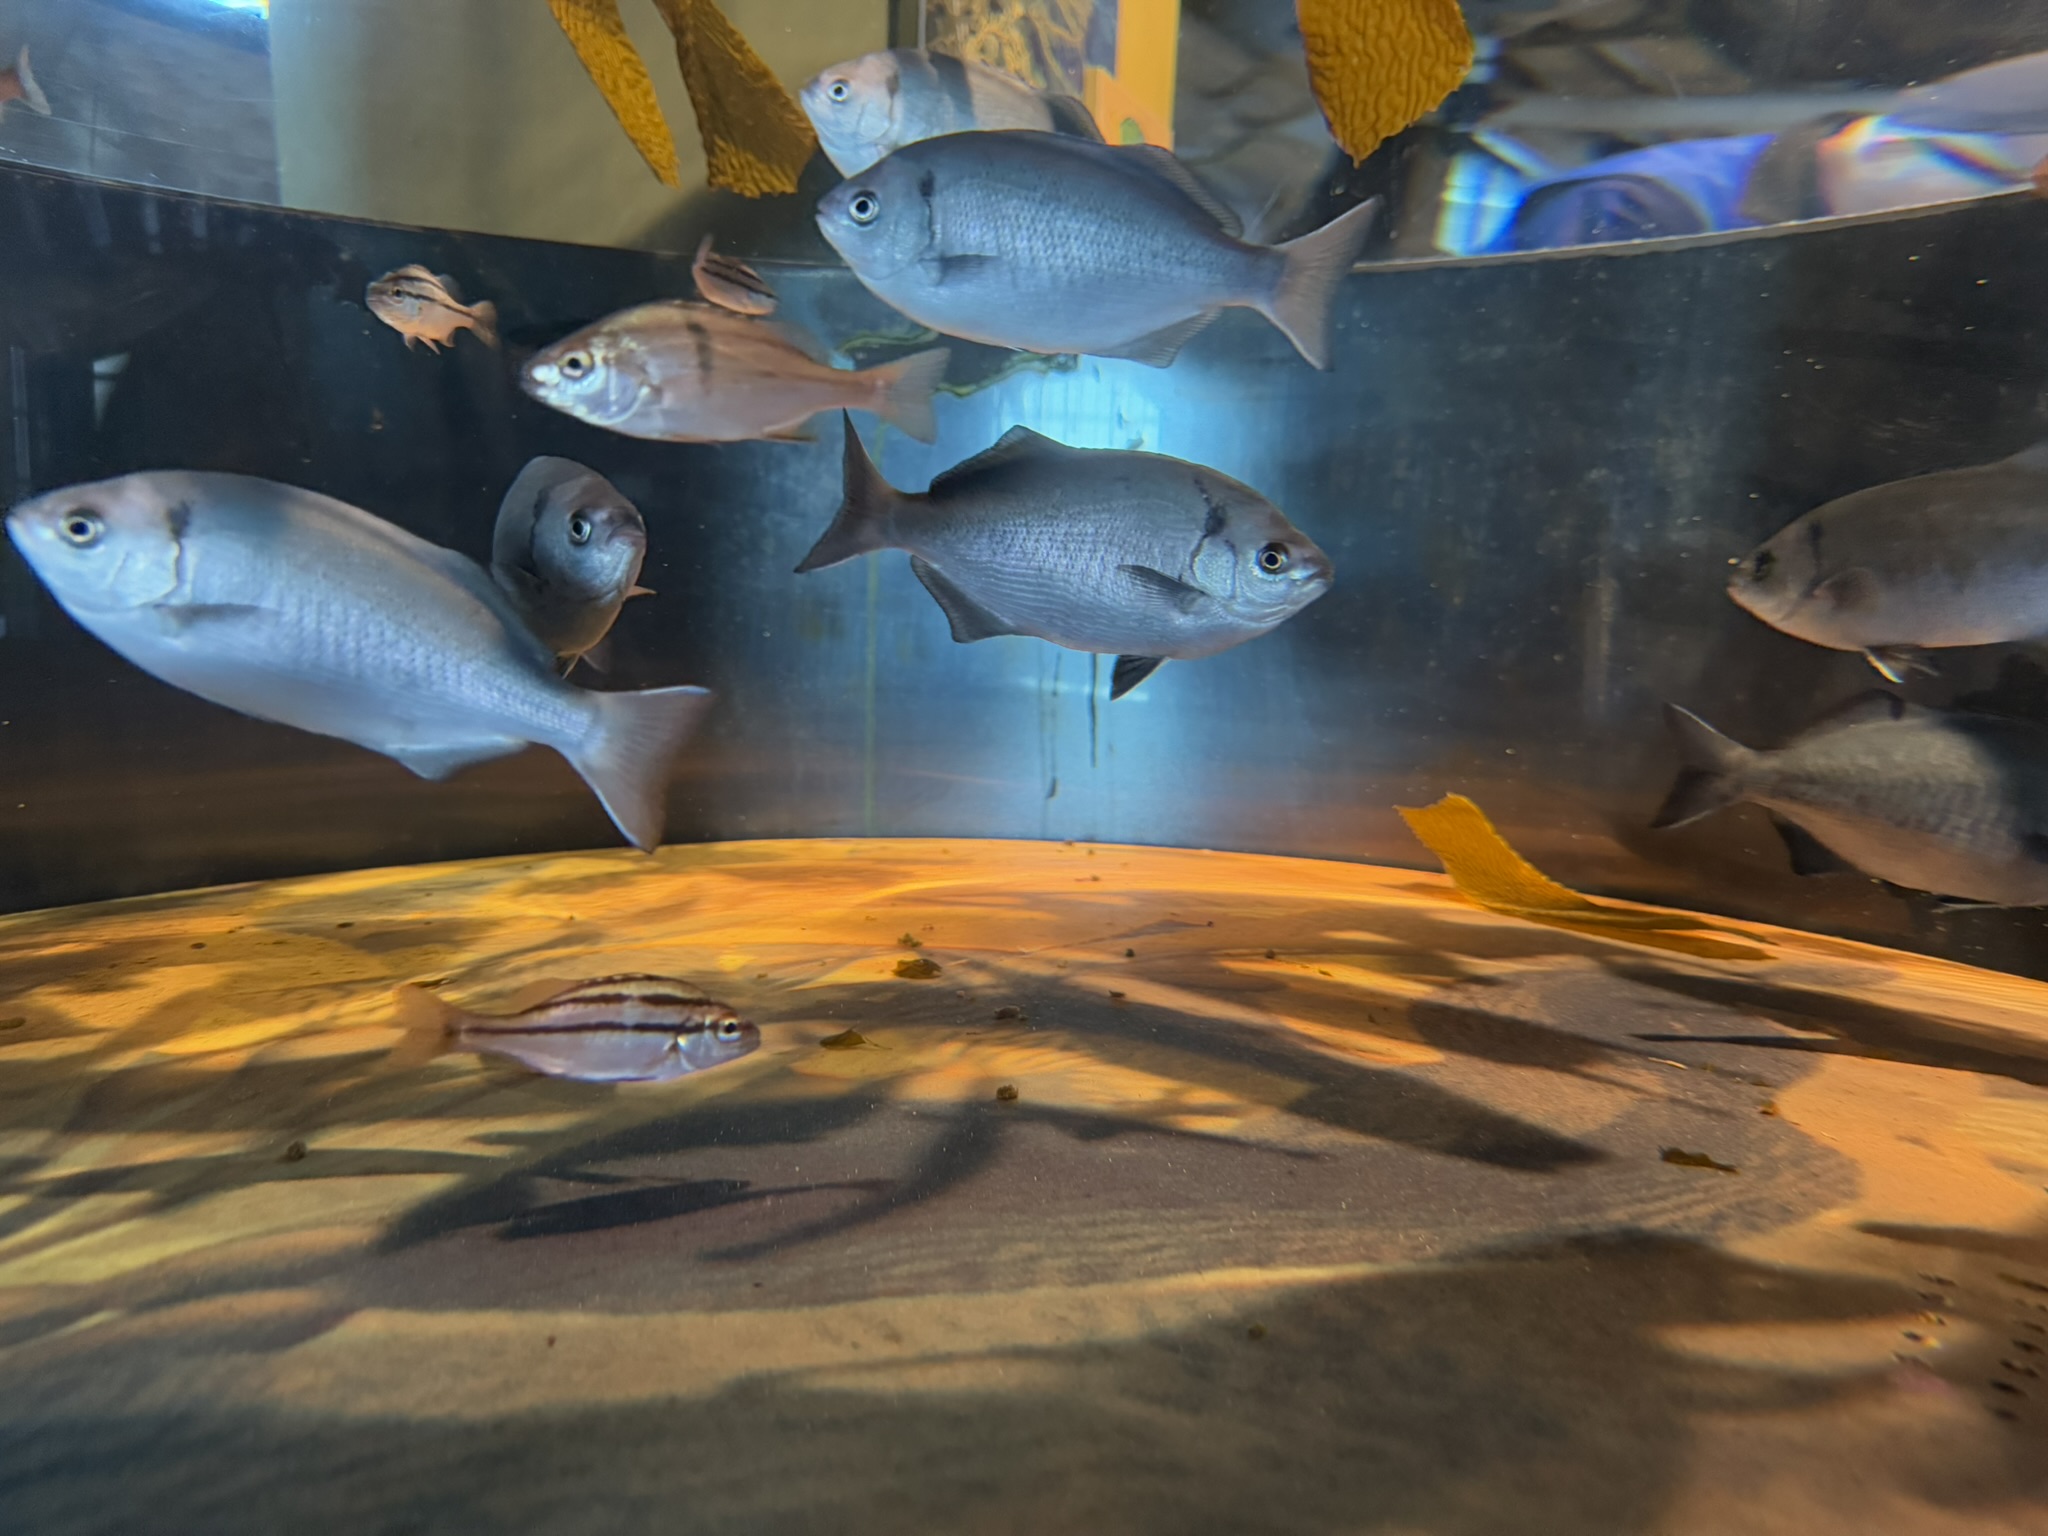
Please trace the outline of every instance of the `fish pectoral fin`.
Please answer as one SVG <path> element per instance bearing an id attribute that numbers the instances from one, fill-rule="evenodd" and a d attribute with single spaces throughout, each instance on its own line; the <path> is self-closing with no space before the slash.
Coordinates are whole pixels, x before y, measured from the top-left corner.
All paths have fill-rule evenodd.
<path id="1" fill-rule="evenodd" d="M 576 658 L 599 673 L 608 674 L 612 671 L 614 654 L 612 635 L 607 634 L 602 636 Z M 565 668 L 563 676 L 569 675 Z"/>
<path id="2" fill-rule="evenodd" d="M 913 572 L 947 616 L 954 642 L 965 644 L 992 637 L 1017 633 L 1013 626 L 972 599 L 936 568 L 913 555 L 910 561 Z"/>
<path id="3" fill-rule="evenodd" d="M 629 600 L 636 597 L 651 597 L 657 595 L 654 589 L 636 584 L 629 589 L 625 595 L 625 599 Z"/>
<path id="4" fill-rule="evenodd" d="M 921 263 L 928 282 L 935 287 L 943 287 L 950 283 L 967 281 L 985 273 L 999 264 L 1000 258 L 991 255 L 973 254 L 930 256 Z"/>
<path id="5" fill-rule="evenodd" d="M 1145 656 L 1122 655 L 1117 658 L 1112 673 L 1110 696 L 1111 702 L 1119 699 L 1134 689 L 1162 665 L 1165 658 Z"/>
<path id="6" fill-rule="evenodd" d="M 269 610 L 253 605 L 223 604 L 156 604 L 152 611 L 174 631 L 181 634 L 212 624 L 247 621 L 268 616 Z"/>
<path id="7" fill-rule="evenodd" d="M 1807 596 L 1824 600 L 1835 613 L 1848 612 L 1866 606 L 1878 595 L 1879 583 L 1871 571 L 1863 567 L 1852 567 L 1837 572 L 1814 584 Z"/>
<path id="8" fill-rule="evenodd" d="M 1890 682 L 1902 685 L 1910 673 L 1931 676 L 1937 675 L 1937 670 L 1919 647 L 1908 645 L 1892 645 L 1867 648 L 1861 653 L 1871 666 Z"/>
<path id="9" fill-rule="evenodd" d="M 1199 588 L 1150 567 L 1124 563 L 1117 568 L 1150 594 L 1166 600 L 1182 613 L 1194 613 L 1215 602 L 1211 595 Z"/>
<path id="10" fill-rule="evenodd" d="M 451 747 L 388 747 L 379 749 L 419 777 L 430 780 L 445 779 L 465 767 L 506 755 L 521 749 L 527 743 L 509 740 L 489 743 L 472 743 Z"/>
<path id="11" fill-rule="evenodd" d="M 1771 820 L 1787 850 L 1793 872 L 1801 876 L 1818 876 L 1841 873 L 1860 873 L 1853 865 L 1835 853 L 1808 831 L 1785 818 L 1773 816 Z"/>
<path id="12" fill-rule="evenodd" d="M 1182 348 L 1213 321 L 1221 311 L 1212 309 L 1204 311 L 1192 317 L 1115 346 L 1097 349 L 1095 355 L 1129 359 L 1149 366 L 1165 368 L 1173 362 Z"/>
<path id="13" fill-rule="evenodd" d="M 817 434 L 806 425 L 780 429 L 761 434 L 761 440 L 783 442 L 816 443 L 819 439 Z"/>

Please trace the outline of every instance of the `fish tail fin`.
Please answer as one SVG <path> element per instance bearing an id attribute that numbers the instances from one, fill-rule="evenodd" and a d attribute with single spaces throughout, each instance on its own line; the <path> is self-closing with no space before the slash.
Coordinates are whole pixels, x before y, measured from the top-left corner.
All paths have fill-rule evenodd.
<path id="1" fill-rule="evenodd" d="M 480 300 L 468 309 L 474 332 L 485 345 L 494 348 L 499 347 L 498 320 L 496 305 L 491 300 Z"/>
<path id="2" fill-rule="evenodd" d="M 637 848 L 650 852 L 660 844 L 665 819 L 667 778 L 674 757 L 711 703 L 712 695 L 702 688 L 688 686 L 634 691 L 586 694 L 596 705 L 596 721 L 581 743 L 564 754 L 597 796 L 616 826 Z"/>
<path id="3" fill-rule="evenodd" d="M 15 72 L 21 89 L 23 102 L 35 113 L 46 117 L 51 115 L 51 106 L 46 96 L 36 80 L 31 68 L 28 44 L 24 44 L 19 51 L 15 64 Z"/>
<path id="4" fill-rule="evenodd" d="M 936 439 L 936 426 L 933 409 L 933 394 L 946 375 L 951 353 L 945 348 L 927 350 L 863 372 L 873 382 L 875 393 L 872 409 L 882 420 L 896 426 L 920 442 L 930 443 Z"/>
<path id="5" fill-rule="evenodd" d="M 1330 313 L 1342 280 L 1352 267 L 1376 217 L 1380 200 L 1373 199 L 1352 209 L 1309 234 L 1272 248 L 1284 261 L 1273 293 L 1259 308 L 1287 337 L 1306 360 L 1317 369 L 1328 369 Z"/>
<path id="6" fill-rule="evenodd" d="M 834 565 L 892 545 L 893 514 L 902 497 L 883 477 L 867 453 L 849 415 L 844 414 L 843 497 L 832 523 L 795 570 L 800 574 Z"/>
<path id="7" fill-rule="evenodd" d="M 439 1056 L 447 1049 L 463 1018 L 463 1012 L 420 985 L 405 982 L 395 988 L 393 994 L 397 1022 L 404 1034 L 386 1057 L 388 1065 L 398 1068 L 416 1067 Z"/>
<path id="8" fill-rule="evenodd" d="M 1665 719 L 1679 749 L 1682 765 L 1676 781 L 1650 825 L 1655 829 L 1679 827 L 1739 802 L 1744 796 L 1744 779 L 1757 754 L 1682 708 L 1665 704 Z"/>

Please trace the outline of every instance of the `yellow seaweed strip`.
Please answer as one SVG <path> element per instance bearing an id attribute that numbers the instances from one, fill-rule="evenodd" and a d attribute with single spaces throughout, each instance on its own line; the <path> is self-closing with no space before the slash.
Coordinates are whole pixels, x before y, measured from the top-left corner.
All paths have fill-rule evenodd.
<path id="1" fill-rule="evenodd" d="M 548 0 L 550 9 L 586 69 L 637 150 L 660 181 L 671 188 L 680 185 L 677 155 L 671 132 L 659 105 L 650 74 L 627 34 L 615 0 Z"/>
<path id="2" fill-rule="evenodd" d="M 1680 914 L 1620 908 L 1593 901 L 1542 874 L 1511 847 L 1476 804 L 1462 795 L 1449 795 L 1427 808 L 1396 807 L 1411 830 L 1438 858 L 1462 895 L 1484 909 L 1538 923 L 1707 958 L 1766 959 L 1763 950 L 1703 936 L 1702 930 L 1757 941 L 1757 935 Z"/>
<path id="3" fill-rule="evenodd" d="M 1474 42 L 1456 0 L 1297 0 L 1313 91 L 1337 143 L 1355 162 L 1363 160 L 1385 139 L 1407 127 L 1441 103 L 1464 78 L 1473 60 Z"/>
<path id="4" fill-rule="evenodd" d="M 795 192 L 800 173 L 817 147 L 816 136 L 794 99 L 711 0 L 656 0 L 656 5 L 675 38 L 679 66 L 690 95 L 706 157 L 709 185 L 750 197 Z"/>

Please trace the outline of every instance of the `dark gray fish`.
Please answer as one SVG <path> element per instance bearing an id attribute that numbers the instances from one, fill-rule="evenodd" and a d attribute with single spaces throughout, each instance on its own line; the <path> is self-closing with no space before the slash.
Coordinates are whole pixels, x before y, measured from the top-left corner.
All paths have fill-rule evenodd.
<path id="1" fill-rule="evenodd" d="M 707 234 L 702 239 L 693 261 L 692 275 L 700 296 L 710 302 L 739 314 L 759 317 L 772 314 L 778 306 L 777 295 L 752 267 L 734 258 L 718 254 L 713 248 L 712 236 Z"/>
<path id="2" fill-rule="evenodd" d="M 480 565 L 356 508 L 304 489 L 230 474 L 167 471 L 136 474 L 53 491 L 16 506 L 6 520 L 12 541 L 70 616 L 111 648 L 163 681 L 247 715 L 354 742 L 433 780 L 536 743 L 559 751 L 592 788 L 622 833 L 643 849 L 660 842 L 671 760 L 710 702 L 705 690 L 690 687 L 599 693 L 573 687 L 557 676 L 555 660 Z"/>
<path id="3" fill-rule="evenodd" d="M 1686 711 L 1667 704 L 1665 713 L 1684 760 L 1679 777 L 1652 826 L 1677 827 L 1742 801 L 1769 810 L 1784 835 L 1797 873 L 1816 874 L 1852 869 L 1912 890 L 1996 906 L 2048 905 L 2048 727 L 2015 718 L 1924 708 L 1876 691 L 1860 697 L 1777 750 L 1753 750 L 1725 736 Z"/>
<path id="4" fill-rule="evenodd" d="M 845 425 L 844 500 L 832 524 L 796 570 L 806 573 L 889 547 L 909 551 L 913 571 L 945 612 L 956 643 L 1009 634 L 1032 635 L 1073 650 L 1117 655 L 1111 698 L 1126 693 L 1166 659 L 1193 659 L 1221 652 L 1276 627 L 1329 589 L 1333 576 L 1330 560 L 1270 502 L 1239 482 L 1208 468 L 1153 453 L 1067 448 L 1023 427 L 1012 428 L 991 449 L 939 476 L 924 494 L 899 493 L 880 476 L 848 419 Z"/>
<path id="5" fill-rule="evenodd" d="M 1734 602 L 1786 634 L 1834 649 L 1860 651 L 1895 682 L 1916 649 L 1983 645 L 2048 637 L 2048 444 L 1992 464 L 1904 479 L 1854 493 L 1808 512 L 1739 561 L 1728 588 Z"/>
<path id="6" fill-rule="evenodd" d="M 1123 357 L 1162 367 L 1225 307 L 1251 308 L 1268 317 L 1314 367 L 1328 366 L 1331 306 L 1370 229 L 1376 204 L 1363 204 L 1299 239 L 1272 248 L 1242 241 L 1236 217 L 1166 150 L 1150 145 L 1112 146 L 1046 132 L 960 133 L 908 144 L 827 194 L 817 209 L 820 229 L 866 287 L 915 321 L 952 336 L 1028 351 Z"/>
<path id="7" fill-rule="evenodd" d="M 760 1032 L 728 1006 L 706 997 L 686 981 L 629 973 L 581 982 L 519 1012 L 501 1017 L 460 1009 L 415 986 L 400 989 L 401 1020 L 412 1032 L 417 1049 L 397 1052 L 402 1061 L 451 1050 L 502 1055 L 545 1075 L 589 1082 L 666 1081 L 727 1063 L 759 1048 Z"/>
<path id="8" fill-rule="evenodd" d="M 1069 96 L 1041 91 L 1016 77 L 980 64 L 923 49 L 894 49 L 870 53 L 825 69 L 803 86 L 799 102 L 816 131 L 825 154 L 844 177 L 854 175 L 907 143 L 967 131 L 1030 130 L 1065 133 L 1100 142 L 1101 132 L 1085 105 Z"/>
<path id="9" fill-rule="evenodd" d="M 587 467 L 565 459 L 541 456 L 526 464 L 503 498 L 494 531 L 491 574 L 533 633 L 565 663 L 564 674 L 602 642 L 627 599 L 646 591 L 636 585 L 647 546 L 646 526 L 636 507 L 608 481 Z"/>

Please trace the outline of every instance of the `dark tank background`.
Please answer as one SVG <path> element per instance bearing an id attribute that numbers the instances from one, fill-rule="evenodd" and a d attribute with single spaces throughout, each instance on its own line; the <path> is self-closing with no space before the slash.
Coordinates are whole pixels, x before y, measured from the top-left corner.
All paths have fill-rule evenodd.
<path id="1" fill-rule="evenodd" d="M 7 351 L 4 485 L 9 495 L 158 466 L 244 471 L 318 489 L 481 557 L 501 491 L 531 454 L 586 461 L 639 502 L 651 530 L 645 581 L 659 595 L 627 607 L 607 687 L 703 682 L 721 698 L 672 785 L 670 840 L 876 834 L 1117 840 L 1427 865 L 1392 808 L 1466 792 L 1545 870 L 1579 887 L 1882 940 L 2038 975 L 2048 974 L 2048 920 L 2033 912 L 1942 913 L 1858 879 L 1796 880 L 1764 817 L 1749 808 L 1673 834 L 1644 829 L 1676 766 L 1657 709 L 1670 698 L 1752 744 L 1773 744 L 1877 678 L 1860 662 L 1773 634 L 1722 595 L 1728 560 L 1818 502 L 1890 478 L 1998 458 L 2043 436 L 2046 207 L 2021 195 L 1870 222 L 1708 242 L 1360 272 L 1339 306 L 1336 370 L 1314 373 L 1256 316 L 1231 313 L 1164 372 L 1118 362 L 1020 363 L 959 342 L 937 446 L 885 434 L 879 462 L 909 489 L 1021 423 L 1073 443 L 1151 448 L 1211 463 L 1273 497 L 1337 562 L 1336 589 L 1273 635 L 1204 662 L 1166 666 L 1132 698 L 1107 704 L 1108 666 L 1022 638 L 959 647 L 899 556 L 791 575 L 838 501 L 837 424 L 821 417 L 817 444 L 704 447 L 642 443 L 582 426 L 521 396 L 512 375 L 522 354 L 614 308 L 689 290 L 688 259 L 371 225 L 9 171 L 0 180 L 0 323 Z M 0 902 L 13 909 L 306 871 L 613 843 L 601 810 L 561 760 L 537 749 L 431 785 L 356 747 L 241 718 L 142 675 L 68 620 L 10 549 L 5 553 Z M 506 351 L 411 352 L 359 302 L 371 276 L 418 260 L 501 306 Z M 768 265 L 789 314 L 873 362 L 916 343 L 841 270 Z M 1930 703 L 1989 685 L 2002 657 L 1952 652 L 1912 692 Z"/>

